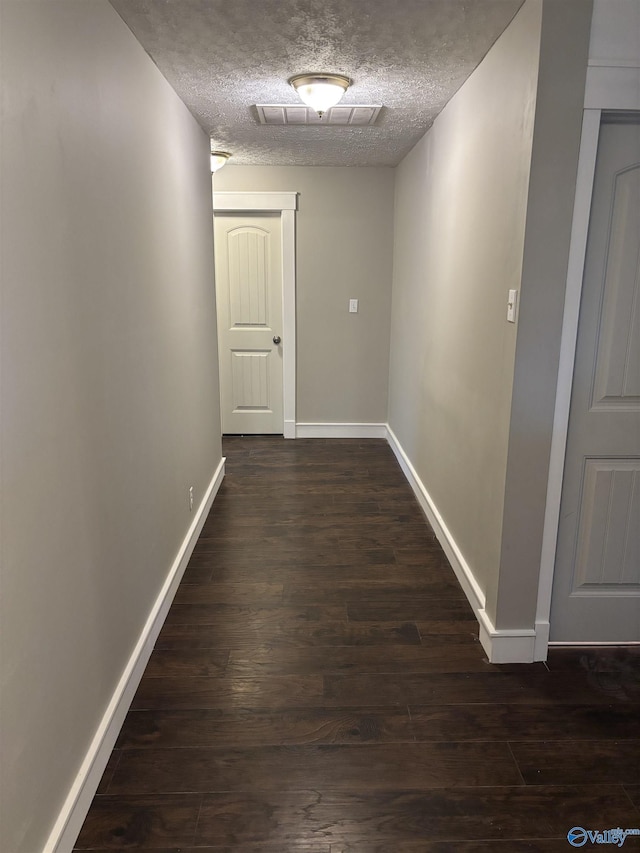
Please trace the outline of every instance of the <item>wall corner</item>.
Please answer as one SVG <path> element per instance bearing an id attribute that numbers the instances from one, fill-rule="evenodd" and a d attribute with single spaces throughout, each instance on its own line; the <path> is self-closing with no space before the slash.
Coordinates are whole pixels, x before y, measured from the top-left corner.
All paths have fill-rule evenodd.
<path id="1" fill-rule="evenodd" d="M 591 0 L 569 0 L 561 4 L 544 0 L 540 52 L 540 59 L 526 224 L 509 434 L 499 572 L 493 589 L 488 594 L 489 613 L 499 637 L 516 630 L 531 641 L 531 660 L 541 658 L 546 626 L 536 624 L 536 615 L 561 336 L 583 112 L 592 7 Z"/>

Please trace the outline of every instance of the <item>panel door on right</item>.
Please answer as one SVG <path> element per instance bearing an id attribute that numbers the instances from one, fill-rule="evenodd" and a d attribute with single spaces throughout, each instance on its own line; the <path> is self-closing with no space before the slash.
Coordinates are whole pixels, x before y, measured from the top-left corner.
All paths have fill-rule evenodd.
<path id="1" fill-rule="evenodd" d="M 600 132 L 577 343 L 551 614 L 551 641 L 570 642 L 619 642 L 640 641 L 640 119 L 621 117 L 603 121 Z"/>

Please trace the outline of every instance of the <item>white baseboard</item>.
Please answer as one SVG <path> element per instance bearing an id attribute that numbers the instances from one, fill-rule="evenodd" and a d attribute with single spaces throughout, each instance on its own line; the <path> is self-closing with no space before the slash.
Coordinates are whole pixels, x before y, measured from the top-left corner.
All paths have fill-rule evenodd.
<path id="1" fill-rule="evenodd" d="M 550 628 L 550 620 L 537 620 L 535 628 L 536 637 L 535 638 L 534 654 L 533 661 L 545 661 L 547 658 L 547 653 L 549 644 Z"/>
<path id="2" fill-rule="evenodd" d="M 358 439 L 377 438 L 387 438 L 387 426 L 383 423 L 296 423 L 296 438 L 354 438 Z"/>
<path id="3" fill-rule="evenodd" d="M 103 716 L 71 788 L 45 845 L 42 853 L 71 853 L 127 713 L 143 674 L 156 641 L 207 516 L 224 477 L 225 459 L 222 457 L 163 585 L 152 607 L 146 622 Z"/>
<path id="4" fill-rule="evenodd" d="M 551 648 L 601 648 L 603 647 L 616 648 L 640 647 L 640 641 L 587 641 L 583 642 L 575 641 L 550 641 L 548 645 Z"/>
<path id="5" fill-rule="evenodd" d="M 506 663 L 532 663 L 535 659 L 536 633 L 535 629 L 496 629 L 484 608 L 479 614 L 479 621 L 480 625 L 479 636 L 480 641 L 491 663 L 499 664 Z"/>
<path id="6" fill-rule="evenodd" d="M 295 421 L 285 419 L 283 427 L 283 437 L 286 439 L 296 439 L 296 425 Z"/>
<path id="7" fill-rule="evenodd" d="M 475 614 L 480 626 L 479 638 L 491 663 L 524 663 L 546 659 L 546 644 L 543 624 L 536 625 L 536 629 L 531 628 L 513 629 L 496 629 L 485 611 L 485 596 L 463 554 L 434 502 L 392 429 L 387 425 L 388 441 L 424 513 L 432 527 Z"/>
<path id="8" fill-rule="evenodd" d="M 485 597 L 461 551 L 423 483 L 391 428 L 387 426 L 389 443 L 422 509 L 433 529 L 476 616 L 485 608 Z"/>

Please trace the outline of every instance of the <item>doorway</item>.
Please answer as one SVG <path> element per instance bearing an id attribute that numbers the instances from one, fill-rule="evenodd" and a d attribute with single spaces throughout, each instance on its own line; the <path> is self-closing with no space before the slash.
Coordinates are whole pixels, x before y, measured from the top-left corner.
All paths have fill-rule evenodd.
<path id="1" fill-rule="evenodd" d="M 638 116 L 604 115 L 600 128 L 579 321 L 566 451 L 551 612 L 551 642 L 640 642 L 640 243 L 640 121 Z"/>
<path id="2" fill-rule="evenodd" d="M 231 214 L 216 216 L 214 222 L 216 291 L 222 430 L 223 434 L 283 434 L 282 317 L 282 272 L 280 218 L 277 214 Z"/>
<path id="3" fill-rule="evenodd" d="M 224 434 L 283 434 L 285 438 L 296 438 L 296 413 L 295 232 L 295 212 L 297 208 L 297 193 L 214 193 L 214 222 L 222 426 Z"/>

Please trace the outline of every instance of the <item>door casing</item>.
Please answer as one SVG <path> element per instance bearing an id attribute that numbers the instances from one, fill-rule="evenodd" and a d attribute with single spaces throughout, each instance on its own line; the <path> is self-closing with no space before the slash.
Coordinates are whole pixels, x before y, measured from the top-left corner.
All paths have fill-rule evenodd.
<path id="1" fill-rule="evenodd" d="M 296 438 L 296 268 L 295 245 L 295 213 L 297 209 L 297 192 L 216 192 L 213 188 L 213 214 L 238 212 L 251 213 L 275 212 L 280 214 L 282 239 L 282 300 L 283 380 L 284 438 L 291 439 Z"/>

